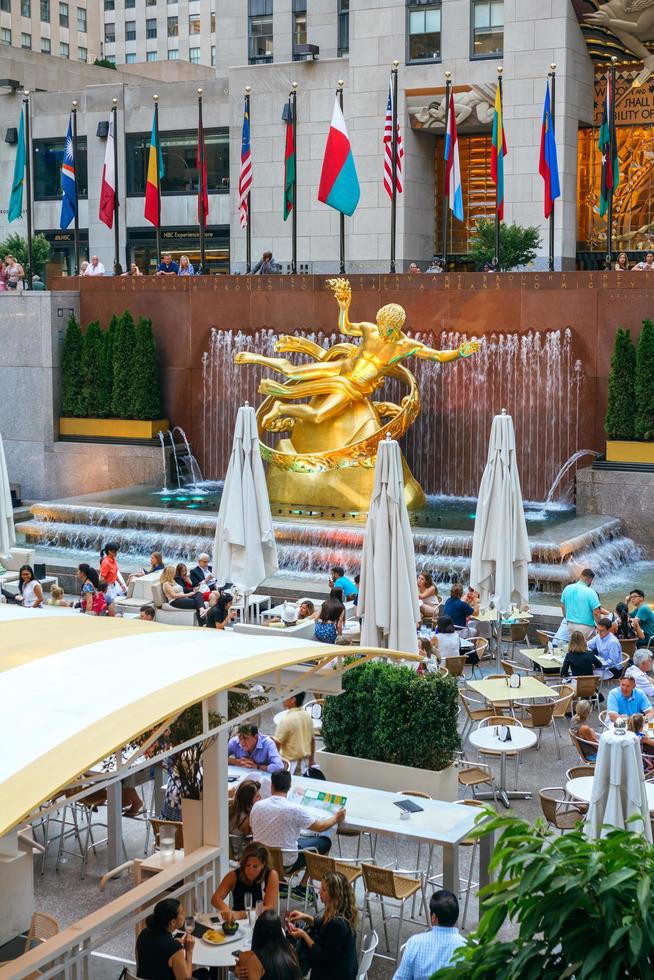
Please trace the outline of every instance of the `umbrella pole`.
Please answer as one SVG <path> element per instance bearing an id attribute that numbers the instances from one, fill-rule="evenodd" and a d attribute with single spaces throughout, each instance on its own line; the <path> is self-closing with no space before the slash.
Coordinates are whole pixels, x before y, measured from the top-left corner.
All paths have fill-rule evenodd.
<path id="1" fill-rule="evenodd" d="M 500 672 L 501 666 L 501 646 L 502 624 L 502 615 L 498 608 L 498 612 L 496 624 L 496 668 L 498 672 Z"/>

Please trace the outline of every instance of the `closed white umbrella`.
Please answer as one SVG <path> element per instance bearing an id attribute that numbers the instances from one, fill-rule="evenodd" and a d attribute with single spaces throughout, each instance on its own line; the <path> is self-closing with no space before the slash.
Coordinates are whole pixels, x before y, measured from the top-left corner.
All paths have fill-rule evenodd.
<path id="1" fill-rule="evenodd" d="M 268 492 L 260 452 L 255 410 L 246 404 L 238 410 L 231 454 L 220 505 L 214 544 L 213 573 L 219 583 L 231 582 L 245 594 L 244 618 L 247 612 L 247 596 L 279 568 Z"/>
<path id="2" fill-rule="evenodd" d="M 643 834 L 648 841 L 652 843 L 652 834 L 640 744 L 637 736 L 630 732 L 619 734 L 614 731 L 601 735 L 593 782 L 591 801 L 585 825 L 585 835 L 595 838 L 604 837 L 614 828 L 627 829 Z M 628 820 L 636 815 L 638 820 Z"/>
<path id="3" fill-rule="evenodd" d="M 470 583 L 480 594 L 480 605 L 486 608 L 492 599 L 499 613 L 508 612 L 513 604 L 524 607 L 528 600 L 528 564 L 531 557 L 516 459 L 515 433 L 512 419 L 503 409 L 501 415 L 495 416 L 491 431 L 487 463 L 482 477 L 477 505 L 470 571 Z"/>
<path id="4" fill-rule="evenodd" d="M 363 619 L 361 631 L 361 646 L 374 646 L 418 654 L 416 625 L 420 619 L 416 580 L 415 552 L 405 500 L 401 453 L 397 441 L 388 439 L 379 444 L 375 470 L 375 480 L 364 538 L 357 615 Z"/>
<path id="5" fill-rule="evenodd" d="M 0 434 L 0 556 L 7 556 L 16 542 L 15 530 L 13 516 L 13 511 L 8 473 L 2 439 Z"/>

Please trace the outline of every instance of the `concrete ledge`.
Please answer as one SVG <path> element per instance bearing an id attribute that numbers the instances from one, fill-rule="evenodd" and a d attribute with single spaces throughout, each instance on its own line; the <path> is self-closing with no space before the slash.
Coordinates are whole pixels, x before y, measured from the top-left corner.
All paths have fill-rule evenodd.
<path id="1" fill-rule="evenodd" d="M 651 519 L 651 504 L 654 497 L 654 472 L 586 468 L 578 471 L 576 481 L 576 502 L 578 514 L 587 515 L 619 515 L 625 533 L 634 539 L 647 553 L 647 557 L 654 555 L 654 525 Z"/>

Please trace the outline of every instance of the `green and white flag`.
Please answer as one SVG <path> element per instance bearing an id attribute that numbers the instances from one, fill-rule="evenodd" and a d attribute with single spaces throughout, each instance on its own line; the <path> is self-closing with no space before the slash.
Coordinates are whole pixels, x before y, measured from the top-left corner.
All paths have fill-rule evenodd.
<path id="1" fill-rule="evenodd" d="M 25 145 L 24 122 L 24 111 L 21 111 L 19 127 L 17 148 L 9 207 L 8 212 L 8 221 L 11 222 L 21 217 L 23 209 L 23 188 L 25 177 L 26 151 Z"/>

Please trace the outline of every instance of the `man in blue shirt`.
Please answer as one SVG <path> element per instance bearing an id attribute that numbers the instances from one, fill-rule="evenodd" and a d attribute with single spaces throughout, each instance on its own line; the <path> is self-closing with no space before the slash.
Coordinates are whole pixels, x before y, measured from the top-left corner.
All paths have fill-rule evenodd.
<path id="1" fill-rule="evenodd" d="M 402 959 L 392 980 L 428 980 L 437 971 L 451 965 L 454 952 L 460 947 L 466 945 L 466 941 L 460 934 L 456 926 L 459 913 L 459 905 L 457 897 L 446 889 L 434 893 L 430 901 L 430 908 L 432 928 L 428 931 L 411 937 L 407 942 Z"/>
<path id="2" fill-rule="evenodd" d="M 284 766 L 274 741 L 271 737 L 260 734 L 256 725 L 245 723 L 239 727 L 238 734 L 231 739 L 228 744 L 228 764 L 261 771 L 274 772 L 282 770 Z"/>
<path id="3" fill-rule="evenodd" d="M 179 272 L 179 268 L 178 263 L 174 262 L 170 253 L 164 253 L 163 260 L 159 265 L 157 269 L 157 275 L 173 275 L 177 276 Z"/>
<path id="4" fill-rule="evenodd" d="M 469 618 L 475 614 L 475 609 L 468 603 L 463 600 L 463 587 L 459 584 L 454 584 L 451 589 L 450 596 L 446 601 L 444 605 L 442 615 L 450 617 L 455 627 L 461 628 L 465 628 Z"/>
<path id="5" fill-rule="evenodd" d="M 601 605 L 598 595 L 591 586 L 595 573 L 589 569 L 584 569 L 581 573 L 579 580 L 565 587 L 561 596 L 561 603 L 563 614 L 567 621 L 569 632 L 580 631 L 587 641 L 595 634 L 596 625 L 599 621 L 601 614 Z"/>
<path id="6" fill-rule="evenodd" d="M 603 668 L 594 672 L 604 679 L 618 678 L 622 671 L 623 661 L 622 648 L 617 637 L 613 632 L 613 624 L 609 619 L 601 618 L 597 626 L 597 634 L 587 644 L 589 650 L 595 653 L 603 664 Z"/>
<path id="7" fill-rule="evenodd" d="M 342 589 L 345 601 L 350 599 L 357 600 L 358 596 L 358 591 L 356 585 L 352 580 L 345 576 L 344 568 L 340 566 L 335 566 L 331 568 L 330 588 L 337 588 Z"/>
<path id="8" fill-rule="evenodd" d="M 630 676 L 621 677 L 619 688 L 615 688 L 610 691 L 607 701 L 607 708 L 610 719 L 614 722 L 619 717 L 628 717 L 639 713 L 647 717 L 654 717 L 654 711 L 646 695 L 641 690 L 636 688 L 634 678 Z"/>
<path id="9" fill-rule="evenodd" d="M 630 593 L 629 602 L 634 608 L 632 615 L 632 622 L 636 631 L 638 636 L 637 647 L 646 647 L 654 636 L 654 613 L 645 599 L 643 591 L 639 589 L 635 589 Z"/>

